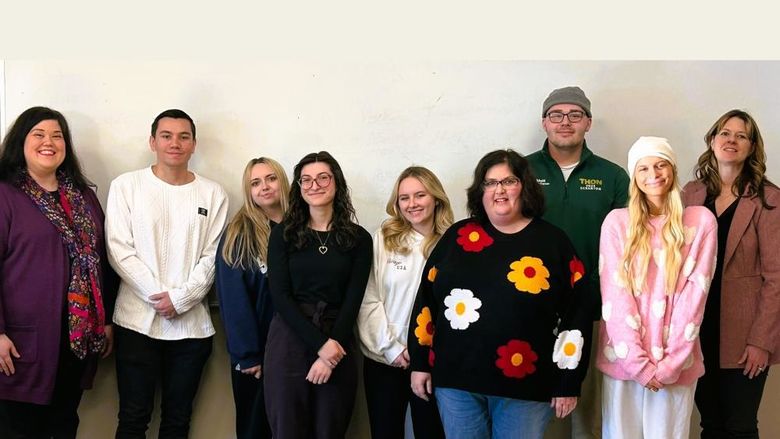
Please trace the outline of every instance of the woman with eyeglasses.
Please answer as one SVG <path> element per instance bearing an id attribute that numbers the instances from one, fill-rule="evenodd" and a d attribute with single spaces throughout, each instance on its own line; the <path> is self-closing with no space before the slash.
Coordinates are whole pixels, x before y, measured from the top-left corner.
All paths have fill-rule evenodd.
<path id="1" fill-rule="evenodd" d="M 402 171 L 395 183 L 386 207 L 389 217 L 374 234 L 373 266 L 358 317 L 358 331 L 360 338 L 360 347 L 364 355 L 363 374 L 372 439 L 403 439 L 406 408 L 410 406 L 415 437 L 430 439 L 444 438 L 438 412 L 434 401 L 425 401 L 413 395 L 409 386 L 410 375 L 407 336 L 409 321 L 425 260 L 441 236 L 453 222 L 453 214 L 449 200 L 440 181 L 433 172 L 424 167 L 412 166 Z"/>
<path id="2" fill-rule="evenodd" d="M 602 431 L 604 439 L 646 438 L 688 439 L 696 380 L 705 372 L 698 335 L 714 265 L 717 242 L 717 224 L 712 214 L 702 206 L 683 208 L 677 176 L 676 155 L 666 139 L 657 137 L 640 137 L 628 152 L 628 168 L 630 179 L 628 208 L 614 209 L 603 221 L 600 239 L 600 278 L 602 298 L 602 317 L 597 365 L 604 374 Z"/>
<path id="3" fill-rule="evenodd" d="M 251 439 L 272 438 L 266 413 L 262 381 L 263 371 L 263 358 L 268 331 L 273 312 L 267 277 L 268 243 L 271 229 L 281 222 L 288 205 L 289 182 L 282 166 L 273 159 L 262 157 L 249 160 L 242 177 L 243 205 L 228 225 L 217 250 L 215 284 L 227 340 L 227 347 L 231 360 L 231 380 L 235 406 L 236 434 L 238 439 Z"/>
<path id="4" fill-rule="evenodd" d="M 770 365 L 780 363 L 780 261 L 777 256 L 778 240 L 780 234 L 780 189 L 766 178 L 766 155 L 763 140 L 756 121 L 743 110 L 731 110 L 722 115 L 710 128 L 704 137 L 706 149 L 699 158 L 695 171 L 696 179 L 685 186 L 683 200 L 688 205 L 703 205 L 717 216 L 718 228 L 717 266 L 709 292 L 700 334 L 704 357 L 705 375 L 698 380 L 695 399 L 701 416 L 702 438 L 740 437 L 758 438 L 757 415 Z"/>
<path id="5" fill-rule="evenodd" d="M 582 283 L 584 269 L 565 232 L 541 219 L 544 206 L 543 194 L 525 158 L 511 150 L 497 150 L 485 155 L 476 166 L 473 182 L 467 191 L 469 218 L 455 223 L 444 234 L 426 262 L 412 314 L 408 333 L 412 388 L 417 397 L 427 400 L 435 396 L 447 439 L 520 438 L 542 438 L 550 416 L 565 417 L 574 409 L 588 364 L 591 324 Z"/>
<path id="6" fill-rule="evenodd" d="M 273 437 L 278 439 L 295 438 L 343 438 L 347 430 L 354 404 L 357 384 L 357 364 L 352 344 L 353 330 L 368 280 L 372 257 L 371 236 L 357 223 L 347 184 L 338 162 L 326 151 L 306 155 L 294 168 L 294 185 L 290 191 L 290 205 L 283 222 L 272 230 L 268 250 L 270 289 L 276 313 L 270 325 L 265 355 L 265 400 Z"/>

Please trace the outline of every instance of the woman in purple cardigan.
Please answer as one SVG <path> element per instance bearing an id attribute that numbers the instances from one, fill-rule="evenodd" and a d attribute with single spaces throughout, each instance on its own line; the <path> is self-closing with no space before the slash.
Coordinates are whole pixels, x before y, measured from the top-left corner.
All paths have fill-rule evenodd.
<path id="1" fill-rule="evenodd" d="M 757 414 L 770 365 L 780 363 L 780 263 L 777 255 L 780 226 L 780 189 L 766 178 L 766 157 L 763 140 L 755 120 L 743 110 L 731 110 L 724 114 L 714 123 L 705 136 L 706 149 L 699 158 L 695 171 L 696 179 L 685 186 L 683 200 L 686 205 L 704 205 L 718 217 L 718 249 L 716 270 L 710 288 L 700 333 L 706 375 L 699 379 L 695 399 L 701 416 L 702 438 L 738 437 L 743 438 L 758 438 Z"/>
<path id="2" fill-rule="evenodd" d="M 10 129 L 0 149 L 0 438 L 35 437 L 75 438 L 79 422 L 77 411 L 83 390 L 91 386 L 99 357 L 110 354 L 112 343 L 111 317 L 117 284 L 116 276 L 107 264 L 103 232 L 103 213 L 96 197 L 82 173 L 74 152 L 67 122 L 61 113 L 45 107 L 33 107 L 22 113 Z"/>

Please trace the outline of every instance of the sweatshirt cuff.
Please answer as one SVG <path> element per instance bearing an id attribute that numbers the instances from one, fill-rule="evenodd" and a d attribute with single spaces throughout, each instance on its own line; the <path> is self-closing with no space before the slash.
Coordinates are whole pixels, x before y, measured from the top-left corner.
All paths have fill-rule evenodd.
<path id="1" fill-rule="evenodd" d="M 656 374 L 656 367 L 652 363 L 648 362 L 635 376 L 634 380 L 643 386 L 646 386 L 650 380 L 654 378 Z"/>
<path id="2" fill-rule="evenodd" d="M 392 364 L 395 359 L 406 349 L 405 346 L 395 341 L 392 346 L 383 352 L 383 356 L 387 362 L 387 364 Z"/>

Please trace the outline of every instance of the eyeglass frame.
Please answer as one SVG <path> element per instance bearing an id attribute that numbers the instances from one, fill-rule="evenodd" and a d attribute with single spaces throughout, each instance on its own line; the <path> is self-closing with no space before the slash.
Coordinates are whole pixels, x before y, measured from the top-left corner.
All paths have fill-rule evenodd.
<path id="1" fill-rule="evenodd" d="M 557 110 L 555 111 L 550 111 L 545 115 L 551 123 L 559 124 L 557 123 L 563 123 L 564 118 L 568 119 L 569 123 L 577 123 L 581 121 L 588 116 L 584 111 L 578 110 L 573 110 L 566 113 Z M 555 121 L 549 116 L 554 114 L 555 115 L 560 115 L 561 117 L 560 121 Z M 581 114 L 580 118 L 576 120 L 572 120 L 570 116 L 573 114 Z"/>
<path id="2" fill-rule="evenodd" d="M 510 176 L 500 180 L 492 179 L 483 181 L 482 184 L 484 190 L 497 190 L 500 184 L 504 189 L 513 188 L 519 186 L 521 182 L 521 179 L 515 176 Z"/>
<path id="3" fill-rule="evenodd" d="M 326 172 L 321 172 L 315 177 L 305 176 L 311 178 L 305 181 L 303 176 L 296 181 L 303 190 L 308 190 L 312 188 L 315 181 L 316 181 L 319 188 L 327 188 L 331 183 L 334 177 L 333 174 Z M 324 178 L 328 183 L 323 184 L 319 181 Z"/>

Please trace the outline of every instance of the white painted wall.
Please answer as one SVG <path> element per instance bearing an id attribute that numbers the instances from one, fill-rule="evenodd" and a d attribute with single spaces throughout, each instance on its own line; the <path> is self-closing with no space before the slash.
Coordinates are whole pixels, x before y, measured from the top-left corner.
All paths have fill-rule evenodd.
<path id="1" fill-rule="evenodd" d="M 232 214 L 240 204 L 240 176 L 247 159 L 263 155 L 278 159 L 290 171 L 305 153 L 326 149 L 342 163 L 361 223 L 371 232 L 384 217 L 383 208 L 397 173 L 410 164 L 430 167 L 442 179 L 460 218 L 465 214 L 465 190 L 477 160 L 491 149 L 510 147 L 527 154 L 539 148 L 545 137 L 540 125 L 542 101 L 554 87 L 580 85 L 593 102 L 594 125 L 587 138 L 593 151 L 625 166 L 627 149 L 639 135 L 667 136 L 678 154 L 685 181 L 704 145 L 701 137 L 719 115 L 732 108 L 746 109 L 757 119 L 767 146 L 769 177 L 780 182 L 780 126 L 773 123 L 780 115 L 780 62 L 619 62 L 556 62 L 512 61 L 478 62 L 239 61 L 229 62 L 169 61 L 4 61 L 4 90 L 0 88 L 0 116 L 9 125 L 26 107 L 45 104 L 63 112 L 70 123 L 79 157 L 88 176 L 98 185 L 100 201 L 105 201 L 110 180 L 123 172 L 151 164 L 153 157 L 147 146 L 151 121 L 164 108 L 182 108 L 196 120 L 199 144 L 191 165 L 194 170 L 223 184 L 230 196 Z M 211 364 L 213 374 L 208 376 L 196 415 L 209 412 L 209 402 L 220 401 L 220 412 L 229 410 L 229 385 L 223 365 Z M 778 421 L 769 421 L 769 407 L 777 411 L 780 381 L 772 376 L 768 385 L 761 416 L 767 437 L 780 436 Z M 113 389 L 100 389 L 97 393 L 105 404 L 86 396 L 85 424 L 95 409 L 110 425 Z M 353 437 L 366 437 L 364 413 L 358 418 Z M 199 429 L 222 428 L 207 420 L 196 422 Z M 225 433 L 202 435 L 197 428 L 193 437 L 223 437 Z M 113 384 L 110 373 L 101 378 Z"/>

